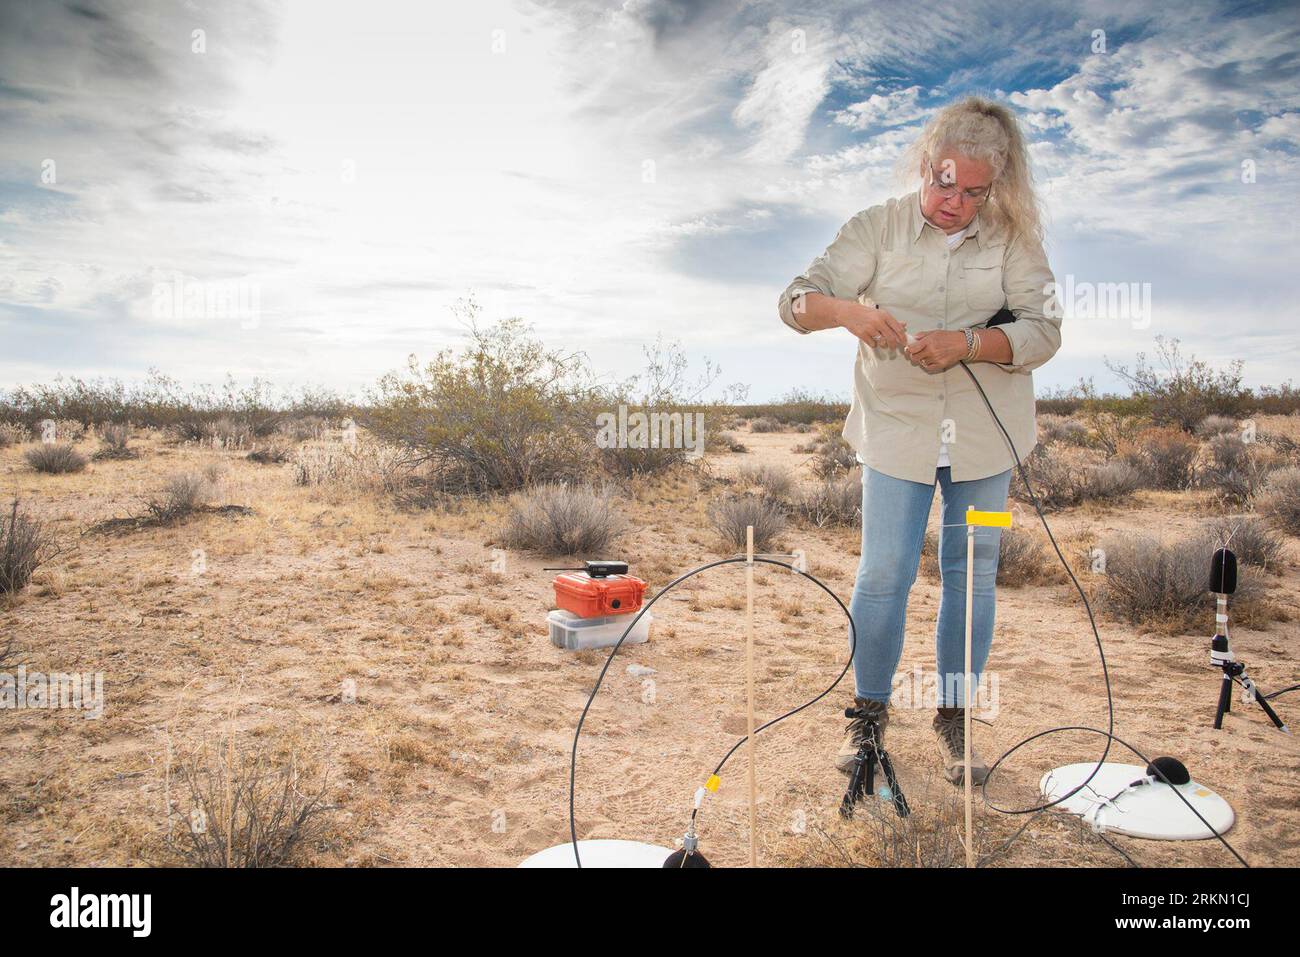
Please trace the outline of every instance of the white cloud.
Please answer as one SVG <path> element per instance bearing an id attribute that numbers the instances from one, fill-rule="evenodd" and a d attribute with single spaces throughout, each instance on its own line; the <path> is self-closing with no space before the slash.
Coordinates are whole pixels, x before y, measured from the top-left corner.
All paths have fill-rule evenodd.
<path id="1" fill-rule="evenodd" d="M 557 343 L 579 336 L 601 364 L 629 373 L 641 357 L 627 342 L 663 331 L 717 351 L 740 340 L 798 355 L 782 372 L 818 385 L 829 343 L 792 342 L 774 314 L 776 294 L 853 213 L 908 188 L 893 177 L 896 159 L 937 103 L 968 88 L 1001 89 L 1024 117 L 1050 215 L 1053 264 L 1084 278 L 1152 280 L 1172 331 L 1203 353 L 1221 337 L 1225 303 L 1248 301 L 1260 333 L 1291 328 L 1289 264 L 1295 205 L 1275 187 L 1296 181 L 1300 126 L 1294 41 L 1282 13 L 1233 18 L 1212 3 L 1152 14 L 1117 3 L 1084 8 L 1060 2 L 1020 12 L 971 3 L 929 17 L 907 3 L 748 4 L 665 2 L 518 4 L 504 0 L 452 7 L 378 0 L 359 13 L 350 5 L 292 0 L 210 8 L 104 3 L 97 18 L 53 6 L 5 4 L 0 33 L 0 132 L 7 146 L 0 165 L 0 384 L 55 372 L 129 374 L 153 364 L 185 379 L 228 371 L 359 387 L 413 350 L 428 354 L 456 334 L 447 306 L 473 289 L 492 315 L 522 314 Z M 152 282 L 177 270 L 197 280 L 257 283 L 265 315 L 255 330 L 216 321 L 158 323 L 149 312 Z M 1291 355 L 1264 336 L 1240 341 L 1251 375 Z M 1066 352 L 1084 363 L 1102 337 L 1067 337 Z M 683 275 L 693 253 L 716 251 L 708 259 L 717 276 Z M 1101 24 L 1111 35 L 1108 54 L 1089 53 L 1090 31 Z M 756 281 L 746 264 L 759 251 L 779 265 Z M 191 29 L 207 30 L 207 54 L 190 52 Z M 41 162 L 56 159 L 58 182 L 40 184 Z M 1257 183 L 1241 183 L 1242 161 L 1255 163 Z"/>
<path id="2" fill-rule="evenodd" d="M 830 89 L 827 77 L 833 53 L 816 30 L 812 32 L 784 21 L 770 23 L 765 52 L 765 64 L 754 77 L 747 93 L 733 111 L 733 118 L 742 128 L 758 128 L 758 138 L 746 155 L 756 160 L 766 162 L 786 160 L 803 145 L 807 123 Z"/>
<path id="3" fill-rule="evenodd" d="M 891 93 L 873 94 L 865 100 L 851 104 L 834 114 L 835 122 L 856 130 L 868 130 L 914 123 L 928 114 L 930 110 L 918 105 L 919 86 L 914 85 Z"/>

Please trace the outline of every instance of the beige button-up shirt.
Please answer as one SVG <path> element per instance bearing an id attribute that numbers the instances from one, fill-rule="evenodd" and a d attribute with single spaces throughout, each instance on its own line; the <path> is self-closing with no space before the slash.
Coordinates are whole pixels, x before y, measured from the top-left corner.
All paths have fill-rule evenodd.
<path id="1" fill-rule="evenodd" d="M 949 250 L 942 232 L 924 219 L 916 192 L 857 213 L 842 227 L 833 242 L 779 297 L 781 320 L 801 334 L 810 332 L 797 322 L 804 292 L 872 302 L 906 324 L 908 332 L 979 328 L 1006 304 L 1018 321 L 998 326 L 1011 342 L 1011 363 L 972 362 L 968 364 L 996 411 L 1022 460 L 1036 445 L 1034 388 L 1031 370 L 1050 359 L 1060 347 L 1060 310 L 1052 294 L 1056 284 L 1041 244 L 1031 238 L 1009 239 L 975 217 L 957 248 Z M 1016 464 L 1006 441 L 967 374 L 959 365 L 940 373 L 927 372 L 909 362 L 901 350 L 871 347 L 858 339 L 852 405 L 841 433 L 867 466 L 892 477 L 933 485 L 940 444 L 947 443 L 953 481 L 977 480 L 1005 471 Z"/>

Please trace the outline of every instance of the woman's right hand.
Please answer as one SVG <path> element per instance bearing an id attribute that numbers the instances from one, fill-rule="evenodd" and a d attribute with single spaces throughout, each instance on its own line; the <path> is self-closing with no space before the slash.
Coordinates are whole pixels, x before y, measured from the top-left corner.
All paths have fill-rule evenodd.
<path id="1" fill-rule="evenodd" d="M 854 303 L 854 308 L 847 311 L 841 321 L 841 325 L 868 345 L 877 348 L 904 348 L 907 344 L 905 323 L 899 321 L 885 310 L 869 305 Z"/>

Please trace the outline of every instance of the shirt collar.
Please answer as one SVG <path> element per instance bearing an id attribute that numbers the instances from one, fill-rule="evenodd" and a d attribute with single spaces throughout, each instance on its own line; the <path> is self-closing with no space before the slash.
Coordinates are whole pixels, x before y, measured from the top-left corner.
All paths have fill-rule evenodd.
<path id="1" fill-rule="evenodd" d="M 913 234 L 913 242 L 919 241 L 927 223 L 937 230 L 937 226 L 930 225 L 921 210 L 920 201 L 920 189 L 913 194 L 914 198 L 912 205 L 915 218 Z M 975 216 L 966 228 L 965 238 L 976 237 L 983 248 L 983 238 L 980 233 L 980 214 L 978 210 Z"/>

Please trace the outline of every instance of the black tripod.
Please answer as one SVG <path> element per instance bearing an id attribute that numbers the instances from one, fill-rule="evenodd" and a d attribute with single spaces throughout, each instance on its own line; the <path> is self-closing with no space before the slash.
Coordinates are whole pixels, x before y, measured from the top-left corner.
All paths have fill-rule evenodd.
<path id="1" fill-rule="evenodd" d="M 1245 664 L 1235 658 L 1229 647 L 1226 635 L 1215 635 L 1212 644 L 1211 663 L 1223 669 L 1223 675 L 1214 725 L 1214 729 L 1221 729 L 1224 714 L 1231 711 L 1232 686 L 1235 680 L 1241 683 L 1246 701 L 1255 700 L 1277 728 L 1289 733 L 1288 727 L 1280 718 L 1253 681 L 1246 673 Z"/>
<path id="2" fill-rule="evenodd" d="M 849 784 L 840 807 L 841 817 L 852 818 L 855 806 L 862 798 L 875 795 L 875 773 L 877 763 L 883 773 L 894 808 L 901 818 L 910 815 L 910 809 L 899 785 L 891 762 L 886 751 L 879 745 L 880 733 L 878 724 L 865 716 L 860 708 L 847 708 L 844 717 L 865 720 L 862 742 L 855 756 Z"/>
<path id="3" fill-rule="evenodd" d="M 1217 599 L 1216 622 L 1216 633 L 1212 641 L 1211 664 L 1222 669 L 1223 674 L 1214 724 L 1216 730 L 1221 729 L 1224 714 L 1231 711 L 1232 684 L 1239 681 L 1243 687 L 1246 701 L 1255 700 L 1276 727 L 1289 734 L 1289 730 L 1247 673 L 1244 662 L 1238 661 L 1230 649 L 1228 637 L 1228 595 L 1235 591 L 1237 572 L 1237 561 L 1233 552 L 1224 547 L 1216 550 L 1212 559 L 1210 589 Z"/>

